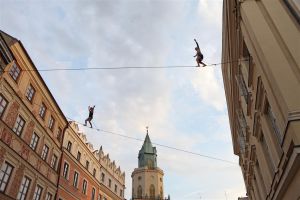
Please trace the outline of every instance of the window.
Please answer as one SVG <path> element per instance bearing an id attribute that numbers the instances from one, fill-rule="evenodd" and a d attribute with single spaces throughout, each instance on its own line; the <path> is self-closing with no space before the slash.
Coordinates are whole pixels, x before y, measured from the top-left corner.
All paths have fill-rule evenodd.
<path id="1" fill-rule="evenodd" d="M 45 159 L 46 161 L 48 153 L 49 149 L 49 147 L 45 144 L 43 147 L 41 157 L 44 161 Z"/>
<path id="2" fill-rule="evenodd" d="M 95 178 L 96 174 L 96 169 L 94 167 L 93 171 L 93 175 Z"/>
<path id="3" fill-rule="evenodd" d="M 115 183 L 115 187 L 114 190 L 115 188 L 115 193 L 117 193 L 117 185 Z"/>
<path id="4" fill-rule="evenodd" d="M 43 103 L 42 103 L 39 110 L 39 115 L 43 120 L 45 117 L 45 116 L 47 108 L 45 104 Z"/>
<path id="5" fill-rule="evenodd" d="M 138 187 L 137 196 L 138 198 L 142 198 L 142 188 L 140 184 Z"/>
<path id="6" fill-rule="evenodd" d="M 30 146 L 30 147 L 35 151 L 36 148 L 39 140 L 39 136 L 34 132 L 31 139 Z"/>
<path id="7" fill-rule="evenodd" d="M 63 175 L 64 178 L 68 179 L 68 178 L 69 164 L 65 162 L 64 164 Z"/>
<path id="8" fill-rule="evenodd" d="M 109 187 L 111 187 L 111 179 L 109 179 Z"/>
<path id="9" fill-rule="evenodd" d="M 80 162 L 81 157 L 81 153 L 82 152 L 78 151 L 77 156 L 77 160 Z"/>
<path id="10" fill-rule="evenodd" d="M 91 200 L 94 200 L 95 198 L 95 188 L 92 188 L 92 193 Z"/>
<path id="11" fill-rule="evenodd" d="M 105 174 L 103 173 L 101 173 L 101 181 L 104 182 L 105 180 Z"/>
<path id="12" fill-rule="evenodd" d="M 283 142 L 282 141 L 282 136 L 280 132 L 279 128 L 277 124 L 277 121 L 271 107 L 269 103 L 267 101 L 266 107 L 266 111 L 267 117 L 276 136 L 279 143 Z"/>
<path id="13" fill-rule="evenodd" d="M 151 184 L 150 189 L 150 198 L 154 198 L 155 196 L 155 188 L 153 184 Z"/>
<path id="14" fill-rule="evenodd" d="M 52 200 L 52 194 L 48 192 L 46 196 L 45 200 Z"/>
<path id="15" fill-rule="evenodd" d="M 58 126 L 57 137 L 56 137 L 60 142 L 62 135 L 62 129 L 59 127 Z"/>
<path id="16" fill-rule="evenodd" d="M 85 180 L 83 180 L 83 192 L 82 190 L 83 194 L 86 194 L 87 188 L 87 181 Z"/>
<path id="17" fill-rule="evenodd" d="M 5 192 L 5 190 L 11 176 L 13 170 L 13 166 L 8 163 L 9 162 L 4 162 L 2 165 L 0 173 L 0 192 Z"/>
<path id="18" fill-rule="evenodd" d="M 24 176 L 22 180 L 21 185 L 19 189 L 18 195 L 17 196 L 17 200 L 25 200 L 27 195 L 28 189 L 29 189 L 31 180 L 28 177 Z"/>
<path id="19" fill-rule="evenodd" d="M 25 121 L 19 114 L 18 116 L 15 123 L 13 130 L 18 136 L 20 136 L 22 132 L 25 125 Z"/>
<path id="20" fill-rule="evenodd" d="M 70 152 L 71 151 L 72 143 L 69 141 L 68 140 L 67 146 L 67 150 Z"/>
<path id="21" fill-rule="evenodd" d="M 0 94 L 0 119 L 2 116 L 3 115 L 8 103 L 6 99 L 1 95 L 3 94 Z"/>
<path id="22" fill-rule="evenodd" d="M 28 99 L 31 103 L 33 99 L 35 94 L 35 91 L 34 87 L 30 84 L 28 88 L 27 87 L 26 95 L 25 95 L 27 99 Z"/>
<path id="23" fill-rule="evenodd" d="M 89 167 L 89 161 L 86 161 L 86 169 L 90 168 Z"/>
<path id="24" fill-rule="evenodd" d="M 79 176 L 77 172 L 75 170 L 73 180 L 73 186 L 77 188 L 78 184 L 78 176 Z"/>
<path id="25" fill-rule="evenodd" d="M 58 157 L 54 154 L 53 155 L 51 161 L 51 167 L 55 170 L 56 170 L 56 166 Z"/>
<path id="26" fill-rule="evenodd" d="M 120 197 L 123 197 L 123 191 L 124 190 L 120 189 Z"/>
<path id="27" fill-rule="evenodd" d="M 33 200 L 40 200 L 43 188 L 41 186 L 37 185 L 34 192 Z"/>
<path id="28" fill-rule="evenodd" d="M 15 62 L 9 72 L 10 76 L 16 81 L 18 80 L 21 70 L 19 66 L 18 66 Z"/>
<path id="29" fill-rule="evenodd" d="M 55 121 L 53 117 L 54 116 L 50 116 L 49 123 L 48 122 L 48 127 L 52 132 L 54 125 Z"/>
<path id="30" fill-rule="evenodd" d="M 96 200 L 102 200 L 102 198 L 101 194 L 98 194 L 98 199 Z"/>

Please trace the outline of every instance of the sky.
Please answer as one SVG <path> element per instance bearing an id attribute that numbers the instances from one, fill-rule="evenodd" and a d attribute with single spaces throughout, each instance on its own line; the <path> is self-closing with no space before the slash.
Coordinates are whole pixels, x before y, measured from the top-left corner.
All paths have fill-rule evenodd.
<path id="1" fill-rule="evenodd" d="M 164 188 L 165 196 L 170 195 L 172 200 L 221 199 L 235 199 L 246 194 L 238 159 L 233 153 L 231 137 L 221 70 L 219 66 L 200 68 L 146 69 L 100 70 L 96 71 L 64 71 L 40 72 L 65 115 L 82 123 L 88 114 L 87 105 L 95 105 L 94 124 L 98 128 L 142 139 L 146 136 L 146 126 L 149 126 L 149 135 L 153 142 L 231 161 L 237 164 L 232 164 L 157 146 L 159 167 L 164 170 Z M 222 31 L 222 0 L 72 0 L 48 1 L 30 0 L 26 1 L 0 0 L 1 9 L 0 16 L 0 29 L 21 40 L 38 69 L 60 68 L 146 66 L 196 66 L 194 37 L 198 40 L 206 64 L 219 63 L 221 59 Z M 131 173 L 138 164 L 138 152 L 143 142 L 128 139 L 81 127 L 96 150 L 102 145 L 105 153 L 109 153 L 111 157 L 126 175 L 126 185 L 125 198 L 131 199 Z"/>

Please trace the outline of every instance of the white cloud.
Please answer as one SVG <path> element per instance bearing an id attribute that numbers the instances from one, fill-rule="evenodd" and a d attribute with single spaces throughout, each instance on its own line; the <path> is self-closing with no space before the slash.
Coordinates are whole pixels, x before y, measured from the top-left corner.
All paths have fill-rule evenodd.
<path id="1" fill-rule="evenodd" d="M 215 73 L 215 69 L 212 67 L 208 67 L 204 68 L 200 68 L 198 72 L 196 73 L 191 81 L 195 91 L 196 91 L 203 103 L 213 106 L 216 109 L 220 111 L 224 110 L 226 106 L 224 98 L 224 92 L 220 82 L 217 78 Z"/>
<path id="2" fill-rule="evenodd" d="M 221 0 L 199 0 L 198 5 L 198 11 L 201 18 L 209 22 L 207 23 L 212 23 L 218 26 L 221 26 L 222 20 L 222 7 L 223 1 Z"/>

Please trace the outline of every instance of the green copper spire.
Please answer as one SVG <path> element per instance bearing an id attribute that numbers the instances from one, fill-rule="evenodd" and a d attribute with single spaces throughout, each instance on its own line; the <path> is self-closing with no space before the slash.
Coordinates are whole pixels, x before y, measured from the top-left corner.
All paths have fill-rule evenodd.
<path id="1" fill-rule="evenodd" d="M 147 132 L 142 148 L 140 149 L 138 158 L 139 160 L 138 165 L 139 169 L 141 167 L 147 167 L 150 169 L 156 168 L 157 166 L 157 156 L 156 147 L 153 147 L 148 133 L 148 127 L 145 128 L 147 128 Z"/>

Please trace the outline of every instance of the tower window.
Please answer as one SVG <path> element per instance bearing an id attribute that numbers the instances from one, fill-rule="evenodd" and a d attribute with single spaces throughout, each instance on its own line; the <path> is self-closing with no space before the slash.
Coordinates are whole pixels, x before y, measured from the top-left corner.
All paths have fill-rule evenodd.
<path id="1" fill-rule="evenodd" d="M 138 198 L 142 198 L 142 188 L 140 184 L 138 187 L 137 196 Z"/>
<path id="2" fill-rule="evenodd" d="M 151 184 L 150 189 L 150 198 L 155 198 L 155 188 L 153 184 Z"/>

